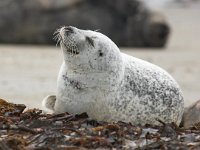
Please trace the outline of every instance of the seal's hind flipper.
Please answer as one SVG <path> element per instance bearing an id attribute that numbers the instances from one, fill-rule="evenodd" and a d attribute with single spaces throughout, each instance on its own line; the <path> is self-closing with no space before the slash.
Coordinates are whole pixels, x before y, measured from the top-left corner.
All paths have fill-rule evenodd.
<path id="1" fill-rule="evenodd" d="M 42 102 L 42 106 L 44 110 L 48 110 L 46 109 L 53 111 L 54 111 L 54 108 L 56 100 L 56 96 L 54 95 L 49 95 L 45 97 Z"/>

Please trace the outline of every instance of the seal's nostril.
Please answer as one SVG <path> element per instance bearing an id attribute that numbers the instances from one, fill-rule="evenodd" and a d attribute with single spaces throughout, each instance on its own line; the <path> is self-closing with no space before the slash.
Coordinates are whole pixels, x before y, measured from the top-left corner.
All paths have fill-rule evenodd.
<path id="1" fill-rule="evenodd" d="M 69 26 L 65 26 L 61 28 L 59 32 L 62 37 L 68 36 L 73 33 L 74 33 L 74 31 L 73 27 Z"/>
<path id="2" fill-rule="evenodd" d="M 74 32 L 72 27 L 71 26 L 68 26 L 64 27 L 65 31 L 69 33 L 73 33 Z"/>

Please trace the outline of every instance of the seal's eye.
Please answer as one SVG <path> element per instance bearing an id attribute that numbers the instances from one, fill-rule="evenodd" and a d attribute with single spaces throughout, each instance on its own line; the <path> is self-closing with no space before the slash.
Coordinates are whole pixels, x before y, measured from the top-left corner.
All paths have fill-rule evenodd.
<path id="1" fill-rule="evenodd" d="M 102 57 L 103 55 L 103 54 L 102 50 L 99 50 L 99 57 Z"/>
<path id="2" fill-rule="evenodd" d="M 87 36 L 86 35 L 86 40 L 90 45 L 94 47 L 94 40 L 91 38 Z"/>

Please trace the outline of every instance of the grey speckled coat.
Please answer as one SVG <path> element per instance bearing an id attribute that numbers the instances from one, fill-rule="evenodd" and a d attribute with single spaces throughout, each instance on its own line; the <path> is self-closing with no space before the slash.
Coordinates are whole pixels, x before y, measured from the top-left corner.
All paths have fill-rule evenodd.
<path id="1" fill-rule="evenodd" d="M 64 61 L 62 65 L 58 76 L 57 95 L 53 99 L 46 97 L 43 101 L 43 106 L 57 113 L 64 112 L 76 113 L 87 112 L 90 117 L 95 119 L 107 121 L 119 121 L 131 122 L 134 124 L 144 124 L 149 123 L 154 124 L 158 124 L 157 119 L 163 120 L 165 122 L 174 122 L 178 125 L 180 123 L 184 109 L 184 102 L 181 90 L 175 80 L 164 70 L 157 66 L 142 60 L 127 55 L 120 52 L 117 46 L 106 36 L 98 32 L 87 30 L 81 30 L 74 27 L 63 27 L 58 32 L 57 37 L 61 45 L 63 51 Z"/>

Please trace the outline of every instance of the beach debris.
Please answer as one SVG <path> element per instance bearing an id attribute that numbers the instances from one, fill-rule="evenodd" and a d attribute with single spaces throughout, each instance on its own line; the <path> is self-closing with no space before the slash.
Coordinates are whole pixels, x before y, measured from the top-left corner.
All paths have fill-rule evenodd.
<path id="1" fill-rule="evenodd" d="M 148 124 L 144 126 L 123 122 L 122 121 L 109 123 L 90 119 L 87 113 L 77 114 L 62 113 L 60 114 L 44 114 L 40 109 L 30 109 L 26 110 L 26 105 L 8 103 L 4 100 L 0 99 L 0 149 L 10 150 L 37 149 L 46 149 L 50 150 L 59 149 L 98 149 L 96 148 L 105 149 L 155 149 L 200 149 L 200 132 L 199 123 L 189 128 L 182 128 L 173 123 L 166 123 L 161 120 L 157 119 L 160 123 L 160 126 L 157 126 Z"/>

